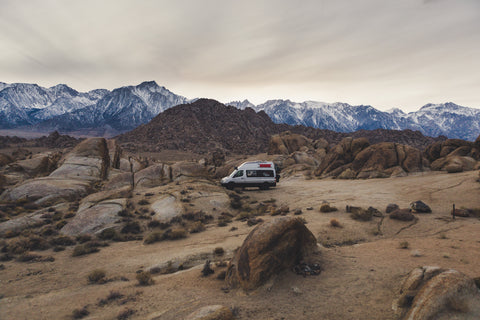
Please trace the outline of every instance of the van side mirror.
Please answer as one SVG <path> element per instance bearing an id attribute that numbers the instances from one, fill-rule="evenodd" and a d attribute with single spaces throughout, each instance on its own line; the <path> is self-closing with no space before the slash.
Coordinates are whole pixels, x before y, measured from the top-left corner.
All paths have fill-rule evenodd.
<path id="1" fill-rule="evenodd" d="M 238 170 L 238 167 L 234 167 L 234 170 Z"/>

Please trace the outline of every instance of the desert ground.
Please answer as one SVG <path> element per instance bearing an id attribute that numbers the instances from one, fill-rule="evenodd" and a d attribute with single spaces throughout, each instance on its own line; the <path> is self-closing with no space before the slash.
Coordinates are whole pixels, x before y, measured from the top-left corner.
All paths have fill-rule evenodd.
<path id="1" fill-rule="evenodd" d="M 238 319 L 394 319 L 398 318 L 392 307 L 404 278 L 414 268 L 420 266 L 436 266 L 455 269 L 473 278 L 480 276 L 480 220 L 472 217 L 452 219 L 450 214 L 453 203 L 458 208 L 480 208 L 480 185 L 477 171 L 459 173 L 426 172 L 404 177 L 365 180 L 307 179 L 302 175 L 295 175 L 281 180 L 277 187 L 269 190 L 248 189 L 238 192 L 245 202 L 254 203 L 275 199 L 278 205 L 286 204 L 292 216 L 294 209 L 301 209 L 308 229 L 317 237 L 323 271 L 317 276 L 302 276 L 286 270 L 255 291 L 246 293 L 241 289 L 226 290 L 224 281 L 218 280 L 217 275 L 225 269 L 219 261 L 227 261 L 254 227 L 236 219 L 223 228 L 212 222 L 204 232 L 192 234 L 184 239 L 159 242 L 147 245 L 142 241 L 114 242 L 97 253 L 73 258 L 71 246 L 62 252 L 45 251 L 41 255 L 55 257 L 53 262 L 20 263 L 13 261 L 2 262 L 3 268 L 0 272 L 0 319 L 70 319 L 75 309 L 87 308 L 89 314 L 83 319 L 182 319 L 203 306 L 220 304 L 231 308 Z M 384 214 L 387 204 L 394 203 L 405 209 L 415 200 L 422 200 L 432 208 L 432 214 L 416 214 L 417 220 L 404 222 L 390 219 L 386 216 L 364 222 L 353 220 L 345 210 L 346 205 L 377 208 Z M 153 274 L 153 285 L 140 286 L 136 280 L 136 273 L 170 261 L 197 261 L 197 266 L 170 274 Z M 104 269 L 108 282 L 101 284 L 88 284 L 87 275 L 96 269 Z M 207 277 L 201 275 L 203 263 L 210 258 L 217 262 L 212 264 L 215 273 Z M 338 208 L 337 212 L 321 213 L 318 208 L 325 201 Z M 224 248 L 224 255 L 212 257 L 212 252 L 219 247 Z M 333 217 L 341 223 L 341 228 L 332 227 L 330 222 Z M 262 219 L 267 220 L 275 217 L 264 215 Z M 196 185 L 193 181 L 190 185 L 193 190 Z M 141 191 L 133 197 L 142 197 Z"/>

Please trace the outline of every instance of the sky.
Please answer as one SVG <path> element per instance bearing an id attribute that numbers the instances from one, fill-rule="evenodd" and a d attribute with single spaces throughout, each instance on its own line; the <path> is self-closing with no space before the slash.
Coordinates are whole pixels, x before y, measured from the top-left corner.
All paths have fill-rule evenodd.
<path id="1" fill-rule="evenodd" d="M 8 83 L 22 82 L 33 83 L 48 87 L 62 82 L 81 92 L 99 88 L 111 89 L 153 80 L 175 93 L 189 98 L 204 97 L 226 102 L 247 99 L 256 104 L 272 99 L 288 99 L 299 102 L 308 100 L 371 105 L 380 110 L 399 108 L 405 111 L 414 111 L 428 103 L 453 102 L 467 107 L 480 108 L 480 0 L 169 0 L 0 0 L 0 81 Z"/>

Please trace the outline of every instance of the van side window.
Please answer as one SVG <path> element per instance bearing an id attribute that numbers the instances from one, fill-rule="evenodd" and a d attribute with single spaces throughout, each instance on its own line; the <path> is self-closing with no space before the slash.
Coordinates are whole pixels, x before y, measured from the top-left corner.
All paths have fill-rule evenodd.
<path id="1" fill-rule="evenodd" d="M 242 177 L 243 175 L 243 170 L 238 170 L 237 173 L 232 177 L 234 178 L 238 177 Z"/>
<path id="2" fill-rule="evenodd" d="M 246 176 L 249 177 L 257 177 L 257 172 L 254 170 L 246 170 Z"/>

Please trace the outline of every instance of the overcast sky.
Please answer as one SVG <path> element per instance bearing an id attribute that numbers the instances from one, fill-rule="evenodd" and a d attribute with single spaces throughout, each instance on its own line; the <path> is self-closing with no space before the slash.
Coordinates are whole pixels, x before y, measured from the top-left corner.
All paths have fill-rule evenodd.
<path id="1" fill-rule="evenodd" d="M 224 102 L 247 99 L 257 104 L 273 98 L 289 99 L 299 102 L 306 100 L 330 102 L 340 101 L 352 104 L 369 104 L 381 110 L 397 107 L 412 112 L 427 103 L 454 102 L 464 106 L 480 108 L 480 0 L 241 0 L 110 0 L 0 0 L 0 81 L 37 83 L 43 87 L 64 83 L 80 91 L 102 88 L 110 89 L 152 80 L 176 93 L 190 98 L 199 97 L 213 98 Z"/>

